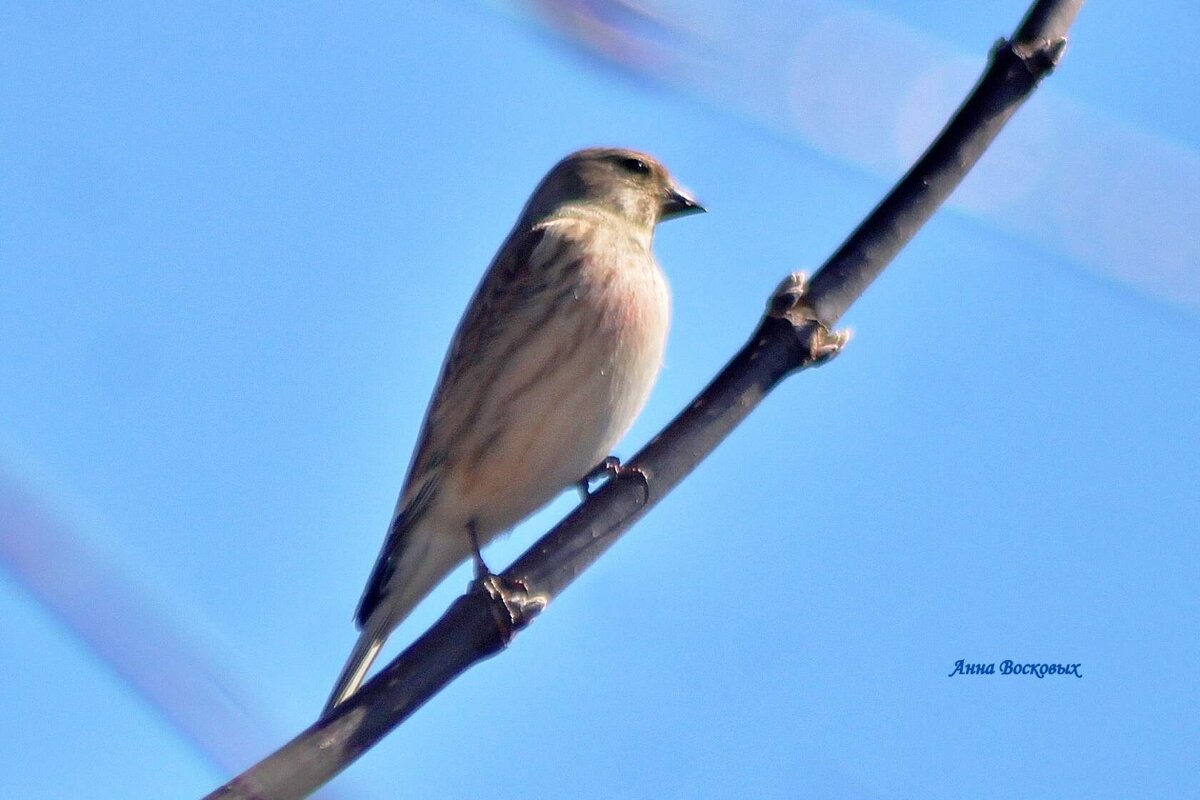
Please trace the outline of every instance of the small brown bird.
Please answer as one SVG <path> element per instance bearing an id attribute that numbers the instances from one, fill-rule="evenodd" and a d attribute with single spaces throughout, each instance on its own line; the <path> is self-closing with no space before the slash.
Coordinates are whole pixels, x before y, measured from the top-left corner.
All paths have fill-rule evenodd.
<path id="1" fill-rule="evenodd" d="M 626 149 L 599 148 L 577 151 L 554 166 L 533 193 L 472 298 L 450 345 L 383 548 L 355 614 L 361 634 L 328 700 L 325 713 L 357 691 L 390 632 L 453 569 L 489 541 L 541 507 L 565 488 L 581 482 L 608 454 L 642 409 L 661 366 L 669 319 L 669 291 L 650 249 L 655 226 L 661 220 L 704 210 L 653 157 Z"/>

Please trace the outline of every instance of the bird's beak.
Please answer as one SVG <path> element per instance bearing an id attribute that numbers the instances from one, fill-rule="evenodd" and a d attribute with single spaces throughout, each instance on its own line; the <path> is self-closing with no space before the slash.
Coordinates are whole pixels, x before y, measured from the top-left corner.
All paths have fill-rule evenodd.
<path id="1" fill-rule="evenodd" d="M 667 197 L 663 203 L 660 214 L 660 219 L 664 220 L 695 213 L 702 213 L 707 210 L 692 196 L 690 192 L 677 184 L 672 183 L 668 191 Z"/>

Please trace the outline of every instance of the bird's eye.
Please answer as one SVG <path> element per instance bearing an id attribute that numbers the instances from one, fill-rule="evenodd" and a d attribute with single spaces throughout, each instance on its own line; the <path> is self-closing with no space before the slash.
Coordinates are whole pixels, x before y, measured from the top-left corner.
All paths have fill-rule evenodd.
<path id="1" fill-rule="evenodd" d="M 651 171 L 649 165 L 644 161 L 640 159 L 631 157 L 625 157 L 620 160 L 621 167 L 628 172 L 635 174 L 646 175 Z"/>

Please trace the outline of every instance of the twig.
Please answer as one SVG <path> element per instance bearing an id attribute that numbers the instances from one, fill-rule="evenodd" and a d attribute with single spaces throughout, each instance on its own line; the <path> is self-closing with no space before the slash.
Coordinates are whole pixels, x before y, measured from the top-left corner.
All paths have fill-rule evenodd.
<path id="1" fill-rule="evenodd" d="M 466 669 L 502 650 L 540 611 L 681 480 L 788 374 L 826 361 L 838 353 L 849 337 L 830 329 L 954 189 L 1011 116 L 1063 54 L 1068 29 L 1083 0 L 1037 0 L 1011 40 L 1001 40 L 992 50 L 990 63 L 978 84 L 924 155 L 806 285 L 801 274 L 787 277 L 769 300 L 766 314 L 747 344 L 689 406 L 627 464 L 624 475 L 606 484 L 538 541 L 496 580 L 479 583 L 457 600 L 432 627 L 349 700 L 273 754 L 206 799 L 287 800 L 304 797 L 337 774 Z"/>

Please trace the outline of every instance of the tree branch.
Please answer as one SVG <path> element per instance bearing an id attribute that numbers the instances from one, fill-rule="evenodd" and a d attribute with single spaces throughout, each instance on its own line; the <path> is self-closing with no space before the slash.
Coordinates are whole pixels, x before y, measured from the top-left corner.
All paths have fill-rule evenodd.
<path id="1" fill-rule="evenodd" d="M 849 336 L 830 332 L 832 327 L 955 188 L 1018 107 L 1054 67 L 1065 49 L 1065 35 L 1083 0 L 1037 0 L 1011 39 L 998 42 L 980 81 L 923 156 L 806 285 L 802 275 L 788 275 L 769 300 L 766 314 L 747 344 L 685 410 L 626 464 L 625 473 L 601 488 L 538 541 L 499 577 L 474 584 L 430 629 L 343 704 L 247 772 L 207 796 L 206 800 L 288 800 L 307 796 L 355 760 L 467 668 L 499 652 L 552 600 L 679 482 L 789 373 L 825 362 L 842 348 Z"/>

